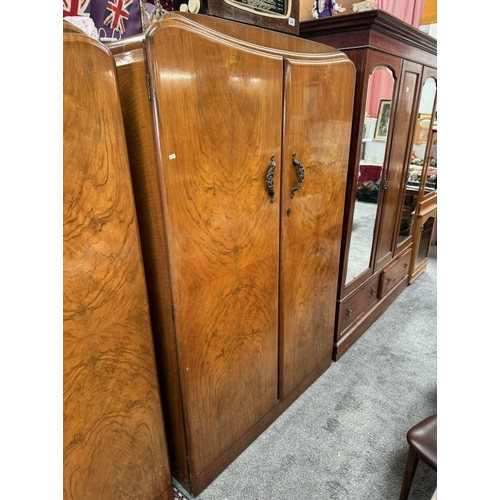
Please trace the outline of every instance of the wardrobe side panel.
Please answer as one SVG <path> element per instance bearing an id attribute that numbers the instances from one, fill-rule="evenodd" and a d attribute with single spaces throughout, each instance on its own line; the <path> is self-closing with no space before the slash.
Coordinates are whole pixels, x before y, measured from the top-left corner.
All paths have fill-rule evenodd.
<path id="1" fill-rule="evenodd" d="M 167 256 L 164 218 L 160 188 L 157 149 L 155 138 L 152 107 L 147 81 L 147 66 L 144 50 L 139 43 L 130 40 L 130 50 L 125 42 L 116 47 L 117 52 L 114 56 L 117 68 L 124 122 L 143 252 L 156 353 L 169 450 L 172 469 L 180 476 L 187 479 L 189 474 L 184 426 L 184 419 L 178 360 L 172 313 L 172 303 L 169 266 Z"/>

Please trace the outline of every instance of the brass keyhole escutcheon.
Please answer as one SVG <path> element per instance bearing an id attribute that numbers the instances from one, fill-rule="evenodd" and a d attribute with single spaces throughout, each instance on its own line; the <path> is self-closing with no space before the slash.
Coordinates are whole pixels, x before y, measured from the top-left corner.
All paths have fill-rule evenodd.
<path id="1" fill-rule="evenodd" d="M 351 316 L 353 311 L 350 307 L 346 310 L 346 315 L 349 316 Z"/>

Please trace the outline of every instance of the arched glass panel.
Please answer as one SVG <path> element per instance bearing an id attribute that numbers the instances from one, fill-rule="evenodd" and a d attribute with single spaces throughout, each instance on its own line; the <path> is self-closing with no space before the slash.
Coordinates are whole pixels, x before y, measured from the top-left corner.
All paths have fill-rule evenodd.
<path id="1" fill-rule="evenodd" d="M 437 89 L 437 84 L 435 78 L 429 77 L 424 83 L 422 90 L 415 127 L 413 138 L 413 142 L 407 176 L 404 203 L 398 239 L 398 244 L 406 240 L 413 232 L 413 225 L 415 218 L 415 212 L 418 200 L 418 196 L 422 180 L 422 174 L 424 170 L 426 149 L 429 136 L 432 130 L 433 122 L 432 114 L 436 97 Z"/>

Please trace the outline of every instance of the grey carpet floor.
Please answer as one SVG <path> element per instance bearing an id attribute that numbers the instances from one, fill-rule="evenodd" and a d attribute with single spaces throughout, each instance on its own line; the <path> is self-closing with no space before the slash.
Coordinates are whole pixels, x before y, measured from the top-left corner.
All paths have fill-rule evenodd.
<path id="1" fill-rule="evenodd" d="M 431 258 L 426 272 L 410 285 L 339 361 L 335 362 L 310 388 L 195 499 L 202 500 L 380 500 L 398 499 L 407 453 L 406 432 L 416 423 L 437 411 L 437 247 L 432 247 Z M 437 485 L 437 473 L 421 462 L 417 469 L 409 500 L 430 500 Z"/>

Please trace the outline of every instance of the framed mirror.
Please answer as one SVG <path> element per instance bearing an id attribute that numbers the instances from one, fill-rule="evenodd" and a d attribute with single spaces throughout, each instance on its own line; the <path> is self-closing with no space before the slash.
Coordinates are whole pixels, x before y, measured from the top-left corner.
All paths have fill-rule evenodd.
<path id="1" fill-rule="evenodd" d="M 398 239 L 398 244 L 404 243 L 413 233 L 413 226 L 415 219 L 420 190 L 424 175 L 427 148 L 434 123 L 433 115 L 435 109 L 435 105 L 437 90 L 437 83 L 435 77 L 428 77 L 424 82 L 422 89 L 415 125 L 412 148 L 407 172 L 404 202 L 400 223 Z"/>
<path id="2" fill-rule="evenodd" d="M 345 286 L 370 268 L 378 206 L 379 187 L 385 160 L 385 155 L 388 136 L 392 102 L 395 84 L 395 76 L 389 67 L 380 65 L 375 67 L 369 76 L 365 109 L 363 115 L 363 130 L 358 158 L 357 189 L 354 203 L 345 282 Z"/>
<path id="3" fill-rule="evenodd" d="M 424 194 L 424 199 L 434 193 L 437 189 L 437 148 L 438 144 L 437 133 L 437 122 L 435 121 L 433 125 L 433 129 L 431 132 L 431 139 L 429 148 L 428 152 L 428 156 L 426 160 L 426 169 L 424 173 L 425 177 Z"/>

